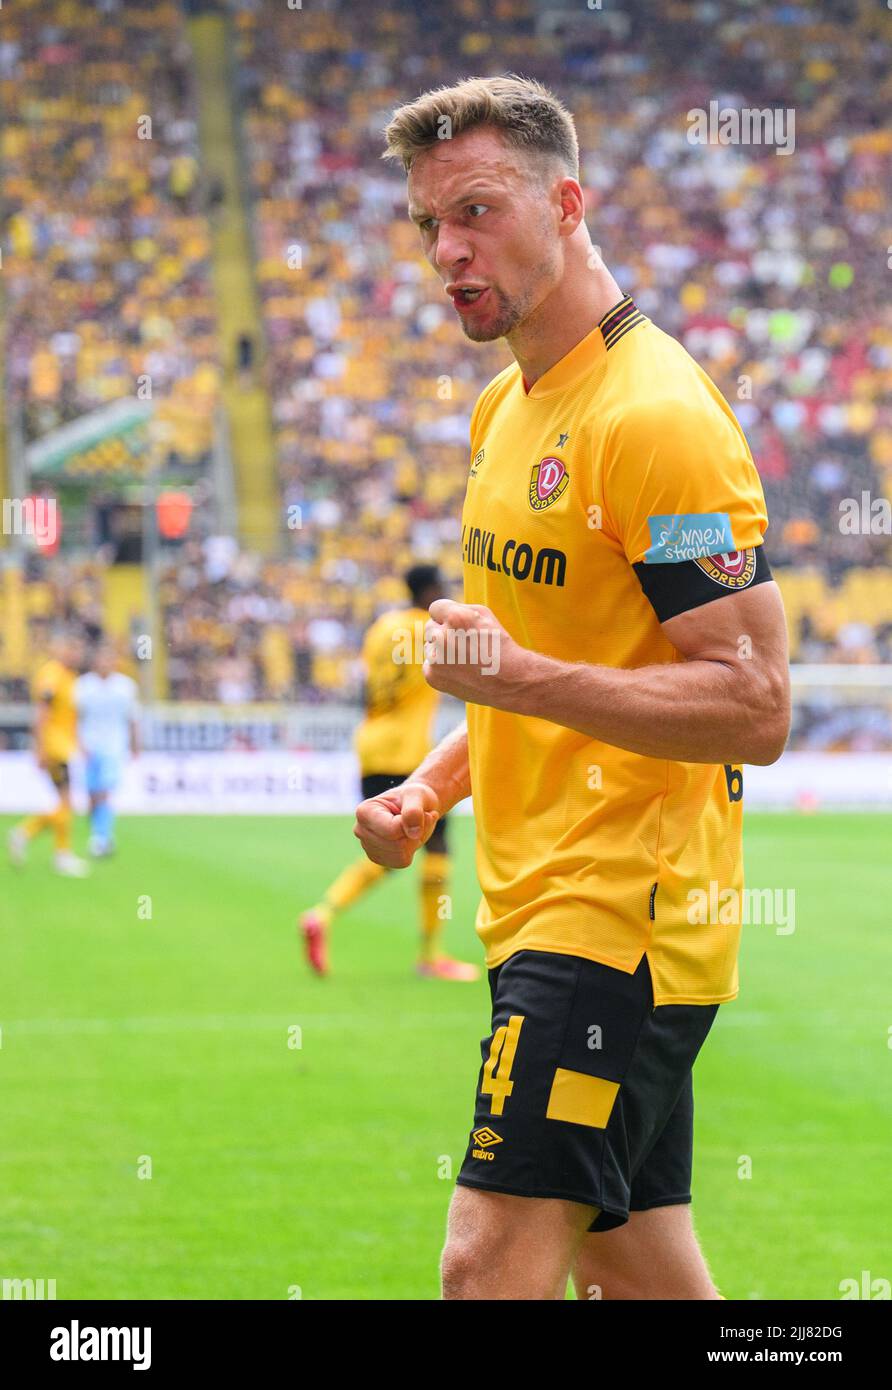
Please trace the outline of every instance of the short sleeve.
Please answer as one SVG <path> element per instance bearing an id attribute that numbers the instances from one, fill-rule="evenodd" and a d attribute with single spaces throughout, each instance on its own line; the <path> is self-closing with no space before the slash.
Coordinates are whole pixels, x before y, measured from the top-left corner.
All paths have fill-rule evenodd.
<path id="1" fill-rule="evenodd" d="M 768 522 L 760 480 L 744 437 L 735 419 L 711 401 L 697 407 L 659 400 L 632 409 L 614 425 L 605 476 L 605 501 L 630 564 L 669 564 L 760 545 Z"/>
<path id="2" fill-rule="evenodd" d="M 660 400 L 632 408 L 613 426 L 605 468 L 605 505 L 620 543 L 660 621 L 729 593 L 772 578 L 761 548 L 768 521 L 760 479 L 743 434 L 734 416 L 708 397 L 700 404 Z"/>

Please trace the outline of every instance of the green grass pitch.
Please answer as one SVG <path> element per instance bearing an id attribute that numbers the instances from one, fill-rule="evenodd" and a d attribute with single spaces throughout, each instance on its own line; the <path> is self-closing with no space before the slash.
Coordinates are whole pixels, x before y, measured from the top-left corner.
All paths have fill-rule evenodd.
<path id="1" fill-rule="evenodd" d="M 412 974 L 417 912 L 414 870 L 380 884 L 336 923 L 331 979 L 309 978 L 293 930 L 295 917 L 357 851 L 348 819 L 134 818 L 119 825 L 120 853 L 82 882 L 49 874 L 50 843 L 38 841 L 23 873 L 0 863 L 0 1278 L 54 1278 L 60 1298 L 288 1299 L 431 1299 L 437 1297 L 437 1264 L 453 1173 L 463 1154 L 488 1006 L 487 986 L 422 982 Z M 888 817 L 750 815 L 746 867 L 751 885 L 796 889 L 796 931 L 784 936 L 765 926 L 744 927 L 739 1001 L 723 1007 L 696 1069 L 695 1221 L 719 1285 L 729 1298 L 838 1299 L 841 1279 L 892 1278 L 888 1175 L 892 1136 Z M 454 821 L 454 913 L 445 944 L 452 953 L 479 960 L 472 924 L 477 899 L 470 820 Z M 738 1177 L 748 1155 L 753 1176 Z"/>

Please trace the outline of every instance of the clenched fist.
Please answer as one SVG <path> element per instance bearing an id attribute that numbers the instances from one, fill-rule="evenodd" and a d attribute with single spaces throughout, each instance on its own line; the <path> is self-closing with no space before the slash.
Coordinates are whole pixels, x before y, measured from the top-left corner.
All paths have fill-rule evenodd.
<path id="1" fill-rule="evenodd" d="M 366 855 L 373 862 L 388 868 L 403 868 L 410 864 L 416 851 L 429 839 L 442 812 L 436 792 L 424 782 L 410 780 L 378 796 L 363 801 L 357 808 L 353 833 L 360 841 Z"/>
<path id="2" fill-rule="evenodd" d="M 518 691 L 522 690 L 527 659 L 532 655 L 515 642 L 489 608 L 483 605 L 459 603 L 449 599 L 439 599 L 430 605 L 430 619 L 425 628 L 425 658 L 422 670 L 426 680 L 435 689 L 472 703 L 500 708 L 512 708 Z"/>

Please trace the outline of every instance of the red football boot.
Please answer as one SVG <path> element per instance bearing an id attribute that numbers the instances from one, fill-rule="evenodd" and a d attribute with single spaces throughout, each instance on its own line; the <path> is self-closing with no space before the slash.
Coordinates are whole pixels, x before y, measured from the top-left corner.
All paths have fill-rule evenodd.
<path id="1" fill-rule="evenodd" d="M 478 966 L 447 957 L 440 957 L 431 962 L 420 961 L 416 967 L 416 972 L 421 978 L 437 979 L 458 982 L 473 982 L 479 978 L 480 972 Z"/>
<path id="2" fill-rule="evenodd" d="M 323 909 L 317 907 L 304 912 L 300 919 L 299 928 L 302 935 L 305 955 L 312 970 L 319 976 L 326 976 L 329 970 L 328 957 L 328 940 L 329 914 Z"/>

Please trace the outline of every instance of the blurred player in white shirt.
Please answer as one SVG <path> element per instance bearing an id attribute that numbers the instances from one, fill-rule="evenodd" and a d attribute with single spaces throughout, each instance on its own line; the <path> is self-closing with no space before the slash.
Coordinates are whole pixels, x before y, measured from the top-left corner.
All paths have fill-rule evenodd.
<path id="1" fill-rule="evenodd" d="M 116 650 L 110 642 L 104 640 L 96 647 L 89 671 L 78 679 L 75 687 L 79 740 L 86 758 L 86 785 L 90 800 L 90 826 L 89 852 L 94 858 L 112 854 L 115 848 L 113 834 L 115 813 L 111 797 L 119 783 L 127 756 L 138 754 L 138 693 L 136 684 L 130 677 L 116 670 Z"/>

